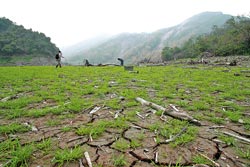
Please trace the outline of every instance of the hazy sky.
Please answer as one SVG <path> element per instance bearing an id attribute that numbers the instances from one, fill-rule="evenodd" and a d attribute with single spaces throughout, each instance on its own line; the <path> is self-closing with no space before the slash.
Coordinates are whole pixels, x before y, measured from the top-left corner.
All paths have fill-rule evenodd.
<path id="1" fill-rule="evenodd" d="M 125 32 L 151 32 L 163 28 L 173 26 L 196 14 L 206 11 L 220 11 L 226 14 L 237 15 L 250 14 L 250 0 L 0 0 L 0 17 L 6 17 L 19 25 L 23 25 L 25 28 L 44 33 L 59 47 L 72 45 L 89 38 L 102 34 L 115 34 Z"/>

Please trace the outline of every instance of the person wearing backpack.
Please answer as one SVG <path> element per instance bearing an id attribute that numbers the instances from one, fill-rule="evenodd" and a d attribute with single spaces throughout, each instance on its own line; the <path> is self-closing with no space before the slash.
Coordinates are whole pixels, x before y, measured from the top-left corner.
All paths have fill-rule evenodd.
<path id="1" fill-rule="evenodd" d="M 65 58 L 62 56 L 62 53 L 59 49 L 59 51 L 56 55 L 55 57 L 57 62 L 56 69 L 59 65 L 61 69 L 61 58 Z"/>

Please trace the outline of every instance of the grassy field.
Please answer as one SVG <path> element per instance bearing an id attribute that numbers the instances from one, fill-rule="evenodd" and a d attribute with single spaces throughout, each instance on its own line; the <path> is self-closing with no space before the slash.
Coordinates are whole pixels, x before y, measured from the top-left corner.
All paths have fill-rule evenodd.
<path id="1" fill-rule="evenodd" d="M 145 67 L 134 67 L 134 71 L 125 71 L 123 67 L 92 67 L 70 66 L 59 68 L 48 66 L 0 67 L 0 166 L 79 166 L 80 162 L 88 167 L 84 154 L 88 152 L 93 166 L 192 166 L 198 164 L 204 164 L 212 166 L 250 166 L 250 143 L 246 141 L 250 139 L 250 77 L 249 68 L 243 67 L 233 67 L 229 69 L 224 67 L 173 65 L 169 66 Z M 136 101 L 136 96 L 164 107 L 170 111 L 169 104 L 172 104 L 182 112 L 186 113 L 200 121 L 202 125 L 198 126 L 189 122 L 167 116 L 164 111 L 155 111 L 149 106 L 145 106 Z M 245 141 L 226 134 L 228 133 L 243 137 Z M 165 140 L 175 139 L 169 142 Z"/>

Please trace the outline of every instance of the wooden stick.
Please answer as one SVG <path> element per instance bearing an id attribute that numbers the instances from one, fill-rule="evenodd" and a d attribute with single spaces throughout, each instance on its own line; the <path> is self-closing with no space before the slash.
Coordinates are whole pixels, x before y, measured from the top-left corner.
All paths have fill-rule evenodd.
<path id="1" fill-rule="evenodd" d="M 94 106 L 94 110 L 93 108 L 89 113 L 90 114 L 92 114 L 100 110 L 102 108 L 97 106 L 95 108 Z"/>
<path id="2" fill-rule="evenodd" d="M 145 117 L 144 117 L 138 112 L 136 112 L 136 115 L 142 119 L 145 119 Z"/>
<path id="3" fill-rule="evenodd" d="M 209 129 L 214 129 L 221 128 L 225 128 L 225 126 L 218 126 L 217 125 L 209 127 Z"/>
<path id="4" fill-rule="evenodd" d="M 130 125 L 130 127 L 141 130 L 142 128 L 143 127 L 132 125 Z"/>
<path id="5" fill-rule="evenodd" d="M 79 167 L 84 167 L 84 166 L 81 159 L 79 159 Z"/>
<path id="6" fill-rule="evenodd" d="M 211 162 L 217 167 L 221 167 L 220 164 L 216 163 L 215 161 L 211 159 L 207 156 L 199 152 L 198 152 L 201 156 L 205 158 Z"/>
<path id="7" fill-rule="evenodd" d="M 84 155 L 86 160 L 89 167 L 92 167 L 92 165 L 90 157 L 88 153 L 89 152 L 84 152 Z"/>
<path id="8" fill-rule="evenodd" d="M 149 106 L 157 110 L 164 111 L 164 113 L 174 118 L 176 118 L 182 120 L 186 120 L 195 124 L 199 126 L 201 125 L 200 121 L 197 120 L 187 114 L 183 112 L 178 112 L 174 110 L 169 111 L 169 110 L 161 106 L 151 102 L 149 102 L 139 97 L 137 97 L 136 100 L 137 101 L 141 103 L 143 105 Z"/>
<path id="9" fill-rule="evenodd" d="M 158 152 L 155 152 L 155 163 L 158 163 Z"/>
<path id="10" fill-rule="evenodd" d="M 222 132 L 222 133 L 233 137 L 246 142 L 249 143 L 250 143 L 250 140 L 241 136 L 236 135 L 225 131 Z"/>
<path id="11" fill-rule="evenodd" d="M 169 106 L 177 112 L 181 112 L 172 104 L 169 104 Z"/>
<path id="12" fill-rule="evenodd" d="M 93 140 L 92 135 L 91 137 L 91 132 L 89 135 L 90 142 L 94 141 Z"/>
<path id="13" fill-rule="evenodd" d="M 118 118 L 119 114 L 124 111 L 123 109 L 121 110 L 119 110 L 115 112 L 115 116 L 114 117 L 115 119 Z"/>

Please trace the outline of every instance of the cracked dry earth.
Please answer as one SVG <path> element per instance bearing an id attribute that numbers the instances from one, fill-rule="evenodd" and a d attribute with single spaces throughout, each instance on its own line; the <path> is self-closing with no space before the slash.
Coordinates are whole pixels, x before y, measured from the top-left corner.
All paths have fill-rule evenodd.
<path id="1" fill-rule="evenodd" d="M 193 156 L 200 155 L 204 156 L 212 161 L 210 166 L 233 167 L 245 167 L 250 165 L 250 160 L 240 158 L 236 155 L 234 150 L 225 143 L 218 139 L 218 131 L 224 131 L 250 138 L 250 135 L 245 132 L 243 127 L 239 124 L 233 124 L 229 123 L 224 126 L 216 126 L 208 122 L 202 122 L 202 125 L 198 127 L 198 134 L 193 141 L 174 147 L 164 142 L 166 138 L 161 137 L 156 140 L 159 132 L 150 130 L 148 127 L 154 123 L 167 121 L 165 123 L 174 118 L 166 116 L 164 120 L 160 119 L 161 117 L 151 112 L 149 107 L 143 106 L 141 107 L 140 116 L 136 122 L 129 122 L 129 126 L 123 129 L 111 128 L 107 128 L 101 136 L 96 138 L 85 135 L 81 136 L 76 134 L 76 129 L 89 123 L 94 123 L 103 120 L 114 120 L 114 111 L 104 106 L 103 106 L 96 112 L 90 115 L 90 111 L 95 107 L 87 109 L 73 116 L 73 117 L 64 119 L 59 125 L 53 126 L 46 126 L 45 122 L 48 120 L 55 120 L 59 116 L 50 114 L 39 118 L 18 118 L 16 122 L 28 122 L 39 129 L 35 132 L 31 131 L 16 135 L 22 145 L 34 142 L 40 142 L 45 139 L 51 138 L 53 143 L 52 146 L 52 150 L 70 148 L 81 147 L 88 152 L 93 166 L 106 166 L 110 167 L 115 166 L 113 162 L 116 157 L 123 155 L 126 162 L 125 166 L 142 167 L 153 166 L 208 166 L 210 165 L 195 164 L 193 161 Z M 41 166 L 59 166 L 51 162 L 55 156 L 49 153 L 44 155 L 41 151 L 34 152 L 30 161 L 30 166 L 34 167 Z M 127 147 L 124 149 L 117 149 L 115 143 L 122 140 L 125 144 L 129 144 L 133 140 L 139 140 L 141 145 L 135 148 Z M 69 162 L 65 162 L 63 166 L 79 167 L 79 161 L 71 161 Z M 66 126 L 72 128 L 72 130 L 66 132 L 61 129 Z M 81 159 L 84 166 L 88 166 L 88 165 L 84 157 Z M 121 117 L 129 113 L 125 110 L 118 116 Z M 239 147 L 244 147 L 245 143 L 239 142 Z M 11 121 L 5 120 L 4 124 L 12 123 Z M 5 138 L 5 136 L 1 136 L 1 140 Z M 53 101 L 49 104 L 52 105 Z"/>

